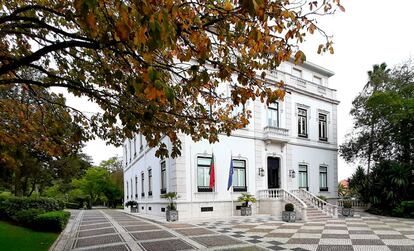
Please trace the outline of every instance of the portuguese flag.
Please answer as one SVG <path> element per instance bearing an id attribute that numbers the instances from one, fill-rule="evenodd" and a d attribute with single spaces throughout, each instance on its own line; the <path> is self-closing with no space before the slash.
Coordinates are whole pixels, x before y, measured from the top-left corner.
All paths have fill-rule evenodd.
<path id="1" fill-rule="evenodd" d="M 212 155 L 212 159 L 211 161 L 209 173 L 210 177 L 209 187 L 212 189 L 215 187 L 215 173 L 214 158 L 214 154 Z"/>

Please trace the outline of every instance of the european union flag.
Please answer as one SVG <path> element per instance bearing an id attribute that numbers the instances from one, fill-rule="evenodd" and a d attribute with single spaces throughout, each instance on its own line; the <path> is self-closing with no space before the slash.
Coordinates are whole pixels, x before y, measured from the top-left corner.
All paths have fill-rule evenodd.
<path id="1" fill-rule="evenodd" d="M 232 185 L 232 179 L 233 181 L 232 177 L 234 172 L 233 167 L 233 162 L 231 157 L 230 166 L 229 172 L 228 185 L 227 190 L 229 190 Z"/>

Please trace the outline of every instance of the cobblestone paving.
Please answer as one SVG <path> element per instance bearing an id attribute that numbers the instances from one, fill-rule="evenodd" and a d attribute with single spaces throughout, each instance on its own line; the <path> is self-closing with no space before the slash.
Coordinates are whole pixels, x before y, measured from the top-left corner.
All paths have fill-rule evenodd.
<path id="1" fill-rule="evenodd" d="M 349 218 L 331 219 L 318 222 L 309 222 L 285 223 L 276 218 L 268 216 L 244 217 L 235 217 L 228 220 L 214 220 L 193 222 L 164 223 L 126 214 L 120 211 L 110 210 L 91 210 L 89 211 L 73 211 L 71 218 L 72 223 L 70 236 L 62 240 L 66 244 L 56 245 L 55 250 L 100 250 L 109 251 L 146 250 L 150 251 L 187 250 L 284 250 L 345 251 L 350 250 L 361 251 L 370 250 L 381 251 L 385 250 L 398 251 L 414 251 L 414 221 L 393 218 L 364 215 L 358 218 Z"/>
<path id="2" fill-rule="evenodd" d="M 73 232 L 67 234 L 66 238 L 61 238 L 64 243 L 60 243 L 52 250 L 93 250 L 116 251 L 141 250 L 156 251 L 160 250 L 164 251 L 173 250 L 265 250 L 262 248 L 256 247 L 251 243 L 213 231 L 203 227 L 197 227 L 192 224 L 185 224 L 175 223 L 171 224 L 159 223 L 113 210 L 87 210 L 85 211 L 72 211 L 71 221 L 69 225 Z"/>
<path id="3" fill-rule="evenodd" d="M 285 250 L 342 251 L 352 250 L 359 251 L 368 251 L 372 250 L 377 251 L 414 251 L 414 220 L 375 216 L 362 213 L 362 217 L 332 219 L 316 222 L 312 222 L 284 223 L 272 217 L 235 218 L 225 221 L 208 221 L 196 223 L 197 227 L 204 227 L 210 230 L 225 234 L 229 236 L 255 244 L 257 246 L 273 250 Z"/>

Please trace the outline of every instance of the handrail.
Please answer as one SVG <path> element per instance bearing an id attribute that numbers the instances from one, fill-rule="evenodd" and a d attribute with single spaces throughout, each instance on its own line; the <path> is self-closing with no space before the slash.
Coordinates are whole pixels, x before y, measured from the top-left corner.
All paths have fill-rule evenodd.
<path id="1" fill-rule="evenodd" d="M 359 200 L 347 199 L 339 199 L 337 201 L 338 203 L 338 207 L 343 207 L 343 203 L 346 201 L 351 203 L 352 205 L 352 207 L 361 208 L 368 208 L 368 204 L 363 202 Z"/>
<path id="2" fill-rule="evenodd" d="M 277 189 L 273 189 L 259 190 L 259 199 L 275 199 L 273 198 L 279 199 L 283 199 L 289 202 L 294 204 L 298 207 L 301 212 L 303 221 L 304 220 L 305 222 L 307 218 L 307 214 L 306 211 L 308 206 L 299 198 L 292 193 L 291 193 L 284 189 L 278 188 Z"/>
<path id="3" fill-rule="evenodd" d="M 338 216 L 338 207 L 335 205 L 329 203 L 317 197 L 311 193 L 306 190 L 302 189 L 296 189 L 298 190 L 294 190 L 290 191 L 294 194 L 296 194 L 301 198 L 307 200 L 314 206 L 326 213 L 330 216 L 337 218 Z"/>

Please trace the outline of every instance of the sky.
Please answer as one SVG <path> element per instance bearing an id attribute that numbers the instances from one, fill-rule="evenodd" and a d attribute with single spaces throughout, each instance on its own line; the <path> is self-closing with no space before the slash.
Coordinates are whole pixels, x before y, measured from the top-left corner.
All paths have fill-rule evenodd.
<path id="1" fill-rule="evenodd" d="M 340 102 L 338 109 L 338 143 L 340 144 L 344 141 L 346 133 L 350 133 L 353 126 L 352 118 L 349 114 L 352 100 L 358 95 L 367 81 L 367 71 L 371 70 L 373 65 L 385 62 L 390 66 L 398 64 L 414 56 L 414 34 L 412 26 L 414 18 L 413 19 L 414 0 L 395 0 L 391 1 L 381 0 L 342 0 L 341 4 L 345 6 L 346 12 L 338 12 L 334 15 L 321 18 L 319 24 L 327 33 L 333 35 L 335 55 L 328 54 L 320 55 L 316 53 L 318 44 L 322 41 L 315 34 L 302 45 L 302 49 L 306 54 L 308 61 L 315 63 L 335 72 L 334 76 L 329 80 L 329 86 L 337 90 L 337 97 Z M 106 145 L 102 140 L 95 140 L 87 143 L 84 152 L 91 156 L 96 164 L 115 155 L 122 156 L 122 149 Z M 338 176 L 339 180 L 349 177 L 355 169 L 355 165 L 346 163 L 339 157 L 338 168 Z M 94 112 L 94 106 L 83 108 Z"/>

